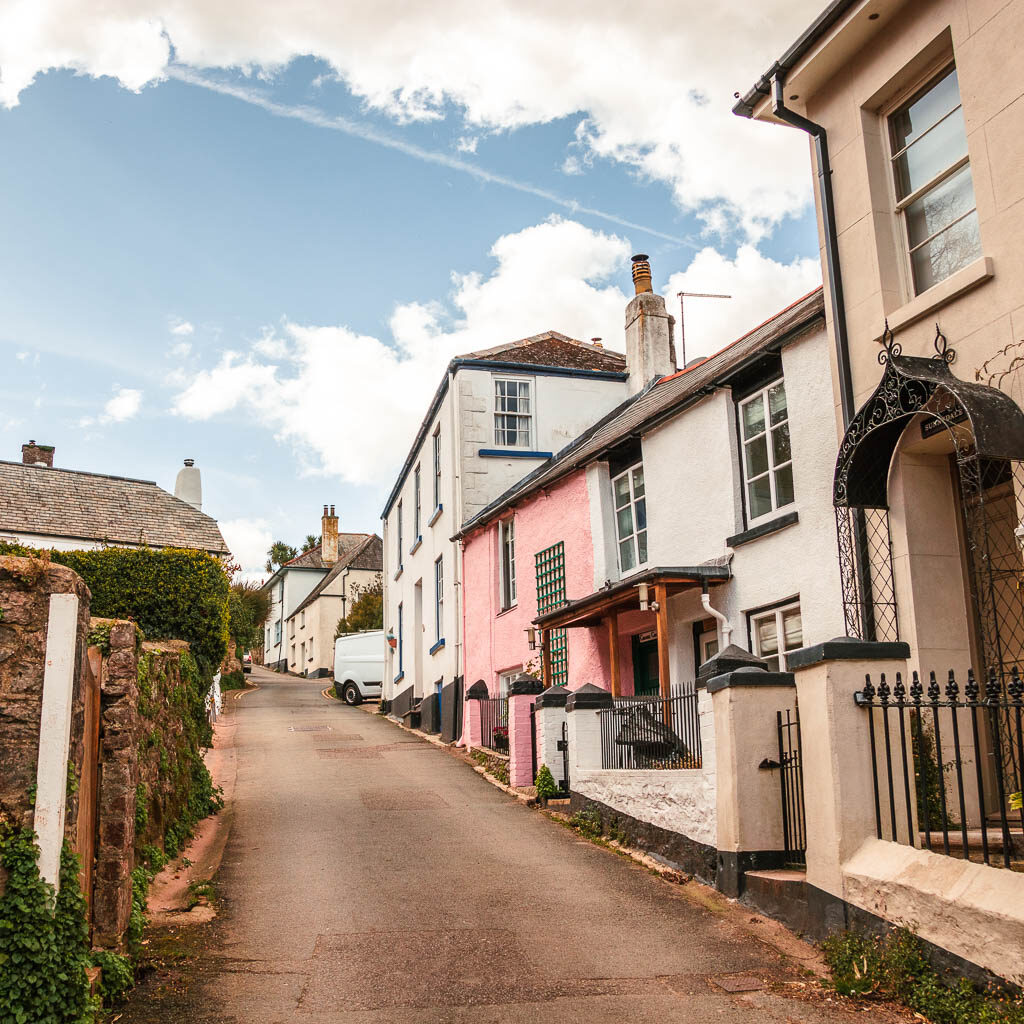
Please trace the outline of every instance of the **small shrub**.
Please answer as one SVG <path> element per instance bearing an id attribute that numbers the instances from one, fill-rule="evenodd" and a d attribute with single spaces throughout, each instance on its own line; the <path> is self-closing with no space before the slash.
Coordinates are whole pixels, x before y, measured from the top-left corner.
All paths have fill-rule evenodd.
<path id="1" fill-rule="evenodd" d="M 558 792 L 558 788 L 551 772 L 546 764 L 542 764 L 536 776 L 535 783 L 537 797 L 542 800 L 546 800 L 556 796 Z"/>
<path id="2" fill-rule="evenodd" d="M 569 824 L 585 836 L 592 839 L 600 837 L 604 831 L 600 812 L 594 808 L 575 812 L 570 819 Z"/>
<path id="3" fill-rule="evenodd" d="M 907 929 L 898 929 L 881 938 L 847 931 L 831 937 L 822 944 L 826 962 L 833 973 L 833 984 L 837 992 L 848 996 L 897 1000 L 934 1024 L 1024 1024 L 1024 997 L 997 990 L 979 992 L 967 979 L 961 978 L 947 986 L 927 961 L 921 940 Z"/>
<path id="4" fill-rule="evenodd" d="M 134 965 L 130 957 L 106 950 L 95 950 L 91 955 L 92 965 L 101 968 L 100 994 L 104 1003 L 108 1006 L 120 1001 L 133 986 L 135 979 Z"/>
<path id="5" fill-rule="evenodd" d="M 221 676 L 220 686 L 222 691 L 238 690 L 247 688 L 244 673 L 240 671 L 235 671 Z"/>

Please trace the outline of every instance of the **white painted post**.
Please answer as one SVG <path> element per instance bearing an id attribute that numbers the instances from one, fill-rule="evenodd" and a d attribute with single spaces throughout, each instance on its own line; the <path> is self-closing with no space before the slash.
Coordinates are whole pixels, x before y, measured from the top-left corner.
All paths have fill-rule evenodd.
<path id="1" fill-rule="evenodd" d="M 602 766 L 600 711 L 613 708 L 613 699 L 610 693 L 592 684 L 587 684 L 570 694 L 566 703 L 570 765 L 570 788 L 574 777 L 577 772 L 600 770 Z"/>
<path id="2" fill-rule="evenodd" d="M 37 768 L 34 828 L 40 849 L 39 870 L 42 878 L 59 888 L 60 856 L 63 842 L 66 807 L 67 765 L 69 755 L 79 600 L 76 594 L 52 594 L 50 598 L 45 659 Z"/>

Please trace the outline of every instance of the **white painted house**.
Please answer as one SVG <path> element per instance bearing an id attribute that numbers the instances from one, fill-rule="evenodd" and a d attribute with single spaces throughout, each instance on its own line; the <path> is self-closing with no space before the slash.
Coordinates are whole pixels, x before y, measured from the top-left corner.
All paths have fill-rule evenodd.
<path id="1" fill-rule="evenodd" d="M 321 543 L 279 567 L 262 587 L 270 597 L 270 609 L 264 625 L 263 663 L 266 667 L 280 671 L 304 672 L 304 668 L 299 666 L 298 653 L 293 657 L 291 652 L 292 640 L 286 628 L 287 621 L 300 605 L 329 574 L 338 561 L 351 555 L 373 536 L 362 533 L 339 533 L 334 507 L 325 505 L 321 525 Z M 318 642 L 313 639 L 314 650 L 318 650 Z M 308 663 L 303 658 L 303 667 Z"/>
<path id="2" fill-rule="evenodd" d="M 616 406 L 626 395 L 625 359 L 621 354 L 550 331 L 523 340 L 459 357 L 451 361 L 430 405 L 382 513 L 384 550 L 384 627 L 392 641 L 383 693 L 400 715 L 414 701 L 433 694 L 463 675 L 459 546 L 450 539 L 462 523 L 569 442 L 595 420 Z"/>

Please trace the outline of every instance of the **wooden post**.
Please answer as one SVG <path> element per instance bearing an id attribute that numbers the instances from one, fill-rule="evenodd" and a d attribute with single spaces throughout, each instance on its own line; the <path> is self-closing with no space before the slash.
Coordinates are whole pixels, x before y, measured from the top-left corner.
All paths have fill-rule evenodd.
<path id="1" fill-rule="evenodd" d="M 613 698 L 621 697 L 621 687 L 619 657 L 619 647 L 617 625 L 617 615 L 613 614 L 605 618 L 605 623 L 608 635 L 608 639 L 610 663 L 610 677 L 611 691 Z"/>
<path id="2" fill-rule="evenodd" d="M 552 684 L 551 670 L 550 639 L 549 634 L 547 630 L 540 630 L 540 638 L 542 657 L 542 679 L 544 687 L 548 689 Z"/>
<path id="3" fill-rule="evenodd" d="M 654 588 L 655 601 L 657 602 L 656 623 L 659 669 L 659 685 L 661 697 L 667 699 L 671 696 L 670 681 L 669 634 L 668 627 L 667 587 L 663 584 L 657 584 Z"/>

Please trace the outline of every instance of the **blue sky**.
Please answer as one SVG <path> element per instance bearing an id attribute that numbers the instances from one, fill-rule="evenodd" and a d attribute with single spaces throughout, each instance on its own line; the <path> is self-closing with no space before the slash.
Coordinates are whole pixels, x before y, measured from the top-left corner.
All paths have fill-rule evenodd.
<path id="1" fill-rule="evenodd" d="M 671 296 L 682 286 L 737 294 L 727 308 L 686 317 L 692 352 L 728 341 L 813 285 L 818 273 L 805 141 L 766 126 L 730 123 L 729 95 L 691 103 L 664 124 L 610 108 L 587 65 L 567 84 L 561 110 L 547 94 L 506 81 L 490 90 L 486 66 L 472 80 L 447 79 L 444 61 L 410 86 L 408 68 L 327 47 L 323 57 L 297 56 L 247 75 L 207 50 L 202 58 L 134 71 L 108 70 L 93 53 L 54 70 L 45 51 L 0 113 L 0 207 L 6 243 L 0 250 L 0 458 L 17 459 L 24 440 L 54 444 L 58 466 L 155 479 L 169 489 L 183 457 L 194 457 L 203 472 L 205 509 L 222 521 L 241 560 L 252 569 L 269 535 L 295 542 L 316 531 L 322 504 L 336 504 L 345 529 L 379 530 L 379 510 L 447 357 L 551 328 L 621 347 L 621 305 L 629 288 L 628 253 L 650 252 L 658 286 Z M 735 170 L 734 144 L 770 161 L 779 181 L 749 180 Z M 731 83 L 742 89 L 763 69 L 753 53 Z M 517 53 L 515 72 L 539 58 Z M 721 161 L 721 196 L 709 165 Z M 672 64 L 659 87 L 671 89 Z M 792 18 L 793 36 L 806 21 Z"/>

